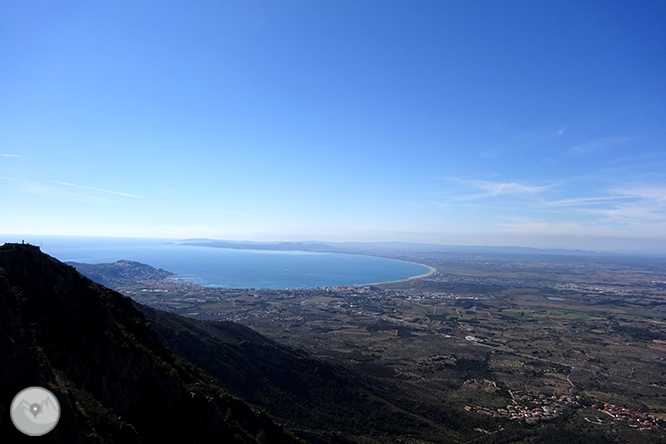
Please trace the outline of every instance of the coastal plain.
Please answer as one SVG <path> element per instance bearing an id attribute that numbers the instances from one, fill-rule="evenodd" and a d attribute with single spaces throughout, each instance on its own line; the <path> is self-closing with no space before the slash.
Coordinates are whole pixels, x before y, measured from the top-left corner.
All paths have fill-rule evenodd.
<path id="1" fill-rule="evenodd" d="M 618 442 L 665 442 L 666 432 L 666 262 L 663 258 L 608 255 L 574 255 L 441 252 L 403 253 L 384 256 L 420 263 L 432 268 L 432 273 L 416 279 L 373 285 L 277 290 L 209 288 L 148 273 L 138 278 L 120 279 L 106 284 L 143 304 L 202 320 L 223 320 L 241 323 L 281 343 L 345 365 L 376 378 L 390 380 L 412 395 L 415 411 L 444 404 L 468 415 L 487 418 L 486 426 L 477 428 L 479 438 L 526 427 L 568 427 L 609 436 L 621 436 Z"/>

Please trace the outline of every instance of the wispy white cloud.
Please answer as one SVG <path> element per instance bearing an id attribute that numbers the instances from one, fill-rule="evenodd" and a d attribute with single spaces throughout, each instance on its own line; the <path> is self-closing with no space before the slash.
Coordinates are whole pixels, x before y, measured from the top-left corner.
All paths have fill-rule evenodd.
<path id="1" fill-rule="evenodd" d="M 604 204 L 622 199 L 622 196 L 598 196 L 594 197 L 587 197 L 563 199 L 547 201 L 546 199 L 538 204 L 539 207 L 577 207 L 595 205 Z"/>
<path id="2" fill-rule="evenodd" d="M 610 190 L 611 197 L 615 198 L 617 203 L 609 205 L 604 208 L 587 209 L 586 211 L 614 221 L 626 223 L 643 223 L 666 222 L 666 186 L 660 185 L 644 185 L 640 186 L 632 186 L 620 188 L 614 188 Z"/>
<path id="3" fill-rule="evenodd" d="M 53 183 L 66 186 L 77 188 L 90 190 L 108 193 L 116 195 L 124 196 L 129 197 L 143 199 L 144 197 L 132 194 L 109 190 L 93 187 L 80 185 L 64 182 L 57 181 L 53 181 Z"/>
<path id="4" fill-rule="evenodd" d="M 488 214 L 487 229 L 494 227 L 502 232 L 518 235 L 553 236 L 576 236 L 596 238 L 601 236 L 616 237 L 643 237 L 666 238 L 666 185 L 645 183 L 594 189 L 593 194 L 577 191 L 575 197 L 561 197 L 567 192 L 564 182 L 545 186 L 516 182 L 454 180 L 482 192 L 448 197 L 447 203 L 454 208 L 464 202 L 470 202 L 457 210 L 462 213 L 472 208 L 476 213 L 476 218 Z M 474 207 L 468 207 L 473 202 Z"/>
<path id="5" fill-rule="evenodd" d="M 608 188 L 606 195 L 565 199 L 539 202 L 535 209 L 561 209 L 559 218 L 580 221 L 585 221 L 583 225 L 576 226 L 574 222 L 565 221 L 560 224 L 548 222 L 549 218 L 542 214 L 535 213 L 535 220 L 528 223 L 516 224 L 515 229 L 533 230 L 547 232 L 552 229 L 554 233 L 564 229 L 571 234 L 578 232 L 584 232 L 592 236 L 599 236 L 603 231 L 606 235 L 623 236 L 648 235 L 658 236 L 659 230 L 663 231 L 658 237 L 666 237 L 666 185 L 647 185 Z"/>
<path id="6" fill-rule="evenodd" d="M 622 188 L 618 187 L 611 189 L 614 194 L 625 197 L 649 201 L 656 203 L 666 204 L 666 186 L 660 185 L 645 185 L 641 186 L 631 186 Z"/>
<path id="7" fill-rule="evenodd" d="M 663 245 L 666 240 L 666 176 L 654 175 L 633 176 L 630 181 L 619 174 L 618 177 L 583 176 L 536 184 L 524 181 L 474 180 L 447 178 L 451 185 L 436 200 L 439 205 L 430 208 L 445 208 L 439 214 L 443 222 L 452 219 L 472 230 L 476 229 L 485 233 L 495 232 L 507 242 L 511 239 L 526 243 L 531 239 L 541 239 L 544 245 L 556 246 L 565 244 L 579 248 L 606 248 L 631 246 L 634 240 L 642 240 L 648 249 L 652 248 L 647 239 L 659 240 L 655 245 Z"/>
<path id="8" fill-rule="evenodd" d="M 488 197 L 507 196 L 534 196 L 549 188 L 549 186 L 532 186 L 523 184 L 516 182 L 477 181 L 461 181 L 464 183 L 480 190 L 482 192 L 463 196 L 460 198 L 464 200 L 475 199 L 479 199 Z"/>
<path id="9" fill-rule="evenodd" d="M 0 157 L 12 157 L 17 158 L 21 156 L 14 154 L 8 154 L 4 153 L 6 154 L 0 154 Z"/>
<path id="10" fill-rule="evenodd" d="M 613 137 L 608 137 L 591 140 L 574 146 L 568 149 L 569 153 L 577 155 L 584 155 L 588 154 L 622 144 L 636 137 L 631 136 L 611 136 Z"/>
<path id="11" fill-rule="evenodd" d="M 628 222 L 636 223 L 638 222 L 649 223 L 657 221 L 666 221 L 666 215 L 662 208 L 654 208 L 653 206 L 644 204 L 628 204 L 626 205 L 620 205 L 612 208 L 594 209 L 590 209 L 586 210 L 588 213 L 595 214 L 614 221 L 627 223 Z"/>
<path id="12" fill-rule="evenodd" d="M 508 183 L 488 182 L 479 184 L 479 187 L 484 188 L 490 195 L 534 195 L 542 191 L 548 187 L 541 186 L 530 186 L 514 182 Z"/>
<path id="13" fill-rule="evenodd" d="M 5 180 L 15 183 L 19 188 L 21 192 L 25 192 L 34 195 L 58 197 L 66 196 L 66 197 L 81 201 L 97 203 L 107 203 L 112 201 L 109 199 L 104 197 L 85 195 L 70 191 L 62 191 L 51 185 L 24 179 L 4 176 L 0 176 L 0 180 Z"/>
<path id="14" fill-rule="evenodd" d="M 34 194 L 47 194 L 52 191 L 50 188 L 39 183 L 33 181 L 11 177 L 4 176 L 0 176 L 0 179 L 12 182 L 19 185 L 18 186 L 22 189 Z"/>
<path id="15" fill-rule="evenodd" d="M 514 218 L 514 219 L 500 225 L 505 231 L 533 235 L 537 234 L 541 235 L 545 234 L 552 235 L 582 235 L 588 230 L 585 224 L 578 222 L 570 221 L 554 222 L 531 219 L 532 218 Z"/>
<path id="16" fill-rule="evenodd" d="M 535 247 L 560 248 L 564 245 L 571 248 L 598 250 L 608 250 L 625 249 L 630 250 L 643 249 L 647 251 L 662 251 L 666 244 L 666 224 L 659 224 L 641 225 L 640 229 L 627 230 L 627 226 L 619 226 L 615 224 L 597 220 L 581 222 L 564 221 L 560 222 L 552 222 L 526 218 L 512 220 L 502 225 L 502 239 L 517 239 L 526 244 L 532 243 Z"/>

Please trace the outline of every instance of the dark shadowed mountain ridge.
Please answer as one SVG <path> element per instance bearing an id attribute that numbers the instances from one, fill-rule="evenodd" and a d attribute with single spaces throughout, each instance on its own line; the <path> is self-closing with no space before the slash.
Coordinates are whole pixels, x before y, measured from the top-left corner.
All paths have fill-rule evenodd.
<path id="1" fill-rule="evenodd" d="M 343 443 L 349 440 L 372 443 L 400 442 L 408 436 L 418 436 L 432 443 L 464 442 L 465 434 L 480 424 L 442 402 L 416 413 L 415 406 L 424 402 L 411 397 L 390 380 L 373 378 L 343 366 L 313 357 L 302 351 L 290 349 L 267 338 L 248 328 L 235 323 L 202 321 L 179 316 L 142 306 L 144 313 L 165 343 L 176 352 L 214 377 L 217 383 L 297 431 L 298 435 L 308 439 L 316 437 L 316 442 L 330 442 Z"/>
<path id="2" fill-rule="evenodd" d="M 40 252 L 37 246 L 6 244 L 0 248 L 0 414 L 0 442 L 34 442 L 14 428 L 9 420 L 9 405 L 18 391 L 30 386 L 41 386 L 53 391 L 61 405 L 61 417 L 56 429 L 41 438 L 41 442 L 74 443 L 273 443 L 296 444 L 296 440 L 264 415 L 212 383 L 209 376 L 168 349 L 147 320 L 130 299 L 92 282 L 68 266 Z"/>
<path id="3" fill-rule="evenodd" d="M 431 437 L 431 442 L 458 442 L 462 435 L 454 429 L 461 425 L 459 415 L 447 413 L 451 424 L 409 412 L 413 403 L 392 384 L 381 382 L 276 343 L 246 327 L 227 322 L 203 322 L 151 309 L 81 276 L 74 268 L 62 263 L 29 245 L 7 244 L 0 248 L 0 354 L 4 359 L 0 360 L 0 442 L 20 442 L 29 438 L 16 431 L 8 420 L 9 405 L 14 395 L 27 386 L 42 386 L 52 391 L 61 403 L 62 416 L 57 428 L 41 439 L 45 442 L 118 443 L 176 442 L 183 443 L 293 443 L 305 441 L 314 443 L 397 442 L 409 434 Z M 280 428 L 266 415 L 247 405 L 246 400 L 293 429 L 300 439 Z"/>

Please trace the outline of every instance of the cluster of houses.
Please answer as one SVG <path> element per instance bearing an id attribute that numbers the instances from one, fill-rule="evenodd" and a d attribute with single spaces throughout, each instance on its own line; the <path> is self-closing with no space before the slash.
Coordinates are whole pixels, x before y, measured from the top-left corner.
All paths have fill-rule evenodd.
<path id="1" fill-rule="evenodd" d="M 513 403 L 503 408 L 494 409 L 480 406 L 473 407 L 465 405 L 465 410 L 472 411 L 498 418 L 507 418 L 513 420 L 521 420 L 531 423 L 541 420 L 553 418 L 561 414 L 567 406 L 581 406 L 577 401 L 578 397 L 564 396 L 526 395 L 518 396 L 514 391 L 513 396 Z M 604 404 L 603 407 L 592 405 L 593 408 L 608 415 L 616 421 L 627 421 L 629 426 L 645 430 L 651 430 L 658 429 L 662 420 L 646 413 L 609 404 Z M 604 424 L 602 420 L 598 419 L 594 421 L 584 418 L 590 422 L 597 424 Z"/>
<path id="2" fill-rule="evenodd" d="M 474 411 L 494 417 L 503 418 L 507 418 L 513 420 L 522 420 L 531 423 L 541 420 L 554 418 L 562 413 L 567 406 L 574 405 L 578 405 L 575 397 L 567 396 L 547 396 L 542 394 L 538 395 L 524 395 L 520 396 L 514 392 L 512 393 L 513 402 L 504 408 L 495 409 L 479 406 L 474 407 L 466 406 L 465 410 L 470 411 Z"/>
<path id="3" fill-rule="evenodd" d="M 603 408 L 597 408 L 601 411 L 607 414 L 617 421 L 627 421 L 631 423 L 630 425 L 645 430 L 655 429 L 659 428 L 659 424 L 660 420 L 646 413 L 640 412 L 630 409 L 623 408 L 610 404 L 604 404 Z"/>

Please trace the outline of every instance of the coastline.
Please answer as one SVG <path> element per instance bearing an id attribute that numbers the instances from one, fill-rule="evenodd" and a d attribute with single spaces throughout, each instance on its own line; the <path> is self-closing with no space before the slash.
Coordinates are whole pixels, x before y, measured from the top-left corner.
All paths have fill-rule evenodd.
<path id="1" fill-rule="evenodd" d="M 428 268 L 428 272 L 424 274 L 403 279 L 391 281 L 374 283 L 364 284 L 358 284 L 357 286 L 380 285 L 400 283 L 406 282 L 422 278 L 429 276 L 433 274 L 437 271 L 435 268 L 428 265 L 414 262 L 396 259 L 391 259 L 393 260 L 420 265 Z"/>
<path id="2" fill-rule="evenodd" d="M 315 252 L 303 250 L 270 251 L 274 253 L 284 253 L 299 252 L 312 254 L 351 255 L 421 266 L 426 268 L 419 275 L 396 279 L 401 273 L 396 276 L 381 276 L 381 272 L 375 279 L 389 278 L 388 282 L 369 279 L 370 284 L 359 278 L 356 283 L 352 283 L 356 278 L 348 279 L 346 284 L 327 284 L 323 282 L 300 282 L 296 285 L 284 282 L 284 286 L 279 282 L 275 285 L 258 285 L 245 282 L 225 282 L 223 286 L 219 282 L 203 284 L 202 273 L 193 271 L 191 266 L 180 269 L 174 265 L 173 260 L 165 261 L 165 257 L 177 255 L 187 259 L 194 253 L 190 250 L 215 250 L 240 251 L 236 249 L 229 249 L 205 245 L 189 246 L 181 251 L 181 246 L 161 239 L 100 238 L 96 237 L 86 238 L 66 236 L 60 237 L 48 237 L 33 239 L 29 236 L 25 236 L 28 241 L 34 244 L 43 244 L 44 252 L 64 262 L 78 262 L 88 264 L 113 263 L 119 260 L 128 260 L 168 270 L 176 275 L 171 280 L 185 280 L 191 285 L 224 289 L 235 288 L 250 288 L 285 289 L 294 288 L 317 288 L 323 286 L 350 286 L 381 285 L 408 282 L 429 276 L 436 271 L 433 267 L 413 261 L 383 255 L 379 252 L 351 251 L 321 251 Z M 263 250 L 247 250 L 259 252 Z M 352 276 L 354 270 L 349 270 Z M 292 273 L 297 271 L 293 268 Z"/>

